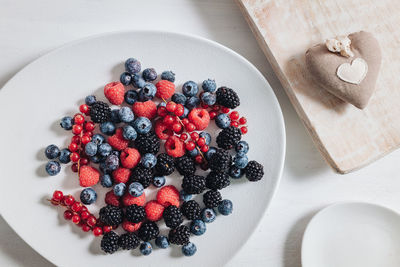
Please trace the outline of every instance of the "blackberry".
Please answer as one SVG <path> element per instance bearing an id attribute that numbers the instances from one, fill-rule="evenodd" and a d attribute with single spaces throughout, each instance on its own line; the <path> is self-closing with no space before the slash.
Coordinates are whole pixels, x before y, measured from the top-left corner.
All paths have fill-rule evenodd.
<path id="1" fill-rule="evenodd" d="M 199 204 L 194 200 L 189 200 L 191 201 L 184 202 L 182 206 L 181 205 L 181 210 L 183 214 L 187 219 L 192 220 L 199 219 L 200 217 L 201 209 Z"/>
<path id="2" fill-rule="evenodd" d="M 138 237 L 144 241 L 148 241 L 156 238 L 159 234 L 159 229 L 156 223 L 152 222 L 147 222 L 143 223 L 138 231 Z"/>
<path id="3" fill-rule="evenodd" d="M 222 197 L 219 191 L 215 190 L 210 190 L 203 194 L 203 202 L 207 208 L 214 208 L 218 206 L 222 200 Z"/>
<path id="4" fill-rule="evenodd" d="M 106 206 L 100 209 L 99 213 L 99 217 L 100 221 L 107 225 L 113 226 L 121 224 L 123 220 L 123 212 L 121 208 L 115 206 L 109 205 Z"/>
<path id="5" fill-rule="evenodd" d="M 125 218 L 129 221 L 133 223 L 138 223 L 144 220 L 146 216 L 145 210 L 144 207 L 134 204 L 127 207 L 125 213 Z"/>
<path id="6" fill-rule="evenodd" d="M 166 208 L 165 208 L 163 212 L 163 216 L 166 226 L 170 228 L 175 228 L 180 225 L 183 221 L 183 216 L 181 211 L 180 210 L 180 209 L 173 205 L 171 205 Z"/>
<path id="7" fill-rule="evenodd" d="M 226 173 L 212 171 L 212 172 L 209 173 L 206 178 L 206 184 L 207 188 L 215 190 L 220 190 L 230 185 L 230 180 L 228 174 Z"/>
<path id="8" fill-rule="evenodd" d="M 218 147 L 223 148 L 221 149 L 229 150 L 236 146 L 237 144 L 241 139 L 241 131 L 239 128 L 232 126 L 229 127 L 224 129 L 218 134 L 216 140 Z"/>
<path id="9" fill-rule="evenodd" d="M 101 101 L 97 101 L 91 106 L 90 111 L 90 116 L 92 121 L 96 123 L 102 123 L 104 122 L 109 121 L 111 114 L 111 110 L 109 106 L 105 103 Z"/>
<path id="10" fill-rule="evenodd" d="M 142 166 L 143 165 L 137 165 L 132 172 L 131 177 L 132 182 L 138 182 L 142 184 L 144 188 L 146 188 L 151 184 L 153 177 L 153 171 L 152 169 L 148 169 Z"/>
<path id="11" fill-rule="evenodd" d="M 189 243 L 190 232 L 189 228 L 185 225 L 182 225 L 174 229 L 170 230 L 168 237 L 168 238 L 171 244 L 172 243 L 178 245 L 184 245 Z"/>
<path id="12" fill-rule="evenodd" d="M 151 131 L 145 134 L 139 134 L 136 139 L 135 142 L 136 147 L 142 155 L 147 154 L 145 153 L 156 154 L 159 152 L 160 146 L 160 141 L 156 135 L 155 136 L 154 132 Z"/>
<path id="13" fill-rule="evenodd" d="M 219 149 L 214 153 L 213 153 L 209 161 L 208 160 L 209 167 L 212 171 L 223 172 L 227 172 L 229 169 L 232 163 L 232 158 L 228 151 L 227 151 L 223 149 Z"/>
<path id="14" fill-rule="evenodd" d="M 124 233 L 126 234 L 122 234 L 119 238 L 119 245 L 122 249 L 127 250 L 129 250 L 137 248 L 139 246 L 140 242 L 139 238 L 134 234 L 130 233 Z"/>
<path id="15" fill-rule="evenodd" d="M 216 96 L 217 100 L 216 99 L 217 104 L 221 105 L 225 107 L 233 109 L 240 105 L 240 100 L 237 94 L 233 89 L 224 86 L 219 88 L 218 88 L 216 92 Z"/>
<path id="16" fill-rule="evenodd" d="M 173 173 L 175 169 L 174 168 L 174 158 L 165 153 L 162 153 L 157 156 L 157 162 L 155 167 L 157 174 L 162 176 L 169 175 Z"/>
<path id="17" fill-rule="evenodd" d="M 100 245 L 102 250 L 106 253 L 112 254 L 118 250 L 119 248 L 119 235 L 112 231 L 111 232 L 105 233 L 102 238 L 101 243 Z"/>
<path id="18" fill-rule="evenodd" d="M 175 159 L 175 166 L 178 171 L 181 175 L 190 175 L 194 174 L 196 169 L 194 160 L 187 155 L 185 155 L 183 156 Z"/>
<path id="19" fill-rule="evenodd" d="M 264 174 L 263 165 L 254 160 L 249 162 L 248 163 L 244 170 L 246 177 L 249 181 L 256 181 L 261 180 Z"/>
<path id="20" fill-rule="evenodd" d="M 202 193 L 205 189 L 206 185 L 206 181 L 205 177 L 197 175 L 191 174 L 193 175 L 185 175 L 183 179 L 182 185 L 182 189 L 188 194 L 198 194 Z"/>

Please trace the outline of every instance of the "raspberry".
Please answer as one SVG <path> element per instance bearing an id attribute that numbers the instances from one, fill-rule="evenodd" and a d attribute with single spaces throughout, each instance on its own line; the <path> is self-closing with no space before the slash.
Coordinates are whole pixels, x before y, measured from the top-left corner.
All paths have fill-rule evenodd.
<path id="1" fill-rule="evenodd" d="M 208 111 L 204 109 L 200 108 L 195 108 L 189 113 L 188 117 L 190 122 L 191 122 L 196 126 L 196 130 L 202 130 L 206 129 L 209 124 L 210 120 L 210 117 Z"/>
<path id="2" fill-rule="evenodd" d="M 155 103 L 153 101 L 149 100 L 145 102 L 135 102 L 132 107 L 134 114 L 138 117 L 145 117 L 149 119 L 151 119 L 155 117 L 157 112 L 157 107 Z"/>
<path id="3" fill-rule="evenodd" d="M 127 192 L 123 195 L 122 200 L 122 202 L 124 206 L 128 206 L 133 205 L 135 204 L 140 206 L 144 206 L 145 202 L 145 195 L 144 191 L 142 195 L 138 197 L 134 197 Z"/>
<path id="4" fill-rule="evenodd" d="M 123 84 L 119 82 L 111 82 L 104 87 L 104 94 L 109 101 L 111 103 L 114 105 L 120 105 L 123 103 L 124 99 L 125 90 Z"/>
<path id="5" fill-rule="evenodd" d="M 126 231 L 131 233 L 137 231 L 141 226 L 142 222 L 136 223 L 132 223 L 126 220 L 124 220 L 122 224 L 122 228 Z"/>
<path id="6" fill-rule="evenodd" d="M 153 200 L 153 201 L 148 202 L 145 207 L 146 216 L 148 220 L 153 221 L 159 221 L 162 217 L 164 209 L 164 206 L 163 206 L 156 201 Z"/>
<path id="7" fill-rule="evenodd" d="M 122 128 L 118 128 L 113 136 L 109 137 L 107 141 L 112 147 L 119 151 L 123 150 L 128 147 L 129 141 L 123 138 L 123 130 Z"/>
<path id="8" fill-rule="evenodd" d="M 131 169 L 135 167 L 140 161 L 140 154 L 138 150 L 134 148 L 130 148 L 128 147 L 122 151 L 120 155 L 121 165 L 126 168 Z"/>
<path id="9" fill-rule="evenodd" d="M 175 84 L 167 80 L 160 80 L 156 85 L 157 90 L 156 95 L 157 97 L 162 99 L 164 100 L 168 99 L 173 95 L 175 91 Z"/>
<path id="10" fill-rule="evenodd" d="M 109 205 L 116 206 L 120 206 L 120 197 L 116 196 L 113 191 L 112 189 L 111 191 L 107 192 L 105 196 L 105 203 Z"/>
<path id="11" fill-rule="evenodd" d="M 169 137 L 170 136 L 174 134 L 172 132 L 166 124 L 165 125 L 161 119 L 159 120 L 157 120 L 155 124 L 155 132 L 159 139 L 160 138 L 162 140 L 167 140 Z"/>
<path id="12" fill-rule="evenodd" d="M 157 193 L 157 202 L 166 207 L 170 205 L 173 205 L 179 207 L 180 203 L 179 201 L 180 199 L 179 192 L 174 186 L 170 185 L 169 185 L 161 188 Z"/>
<path id="13" fill-rule="evenodd" d="M 112 172 L 113 179 L 116 184 L 119 183 L 127 183 L 131 174 L 131 170 L 126 168 L 119 168 Z"/>
<path id="14" fill-rule="evenodd" d="M 171 156 L 176 158 L 178 157 L 182 157 L 185 153 L 185 147 L 183 141 L 180 140 L 179 137 L 176 136 L 172 136 L 168 138 L 164 146 L 165 146 L 166 153 Z"/>
<path id="15" fill-rule="evenodd" d="M 100 174 L 98 170 L 90 166 L 84 165 L 85 166 L 81 166 L 79 172 L 79 178 L 80 186 L 85 187 L 90 187 L 98 183 L 100 176 Z"/>

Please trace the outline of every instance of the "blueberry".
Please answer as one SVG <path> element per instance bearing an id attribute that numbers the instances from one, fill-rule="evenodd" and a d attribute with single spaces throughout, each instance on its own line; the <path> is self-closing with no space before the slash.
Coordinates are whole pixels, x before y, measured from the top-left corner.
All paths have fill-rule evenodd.
<path id="1" fill-rule="evenodd" d="M 123 128 L 123 137 L 127 140 L 131 140 L 131 141 L 136 139 L 137 137 L 137 133 L 135 129 L 130 125 L 125 125 Z"/>
<path id="2" fill-rule="evenodd" d="M 179 192 L 180 198 L 182 201 L 188 201 L 192 199 L 192 195 L 191 194 L 187 194 L 184 190 L 182 190 Z"/>
<path id="3" fill-rule="evenodd" d="M 70 153 L 69 149 L 65 148 L 60 151 L 59 161 L 64 164 L 66 164 L 70 162 L 70 158 L 71 152 Z"/>
<path id="4" fill-rule="evenodd" d="M 109 174 L 113 171 L 109 169 L 108 168 L 108 167 L 106 163 L 105 162 L 105 161 L 101 162 L 100 161 L 99 167 L 100 171 L 104 173 L 105 174 Z"/>
<path id="5" fill-rule="evenodd" d="M 164 236 L 161 235 L 156 238 L 155 243 L 158 246 L 156 247 L 162 248 L 164 249 L 169 247 L 170 244 L 168 238 Z"/>
<path id="6" fill-rule="evenodd" d="M 174 82 L 175 80 L 175 73 L 171 71 L 164 71 L 163 73 L 162 71 L 161 78 L 163 80 L 167 80 L 171 82 Z"/>
<path id="7" fill-rule="evenodd" d="M 45 154 L 48 159 L 56 159 L 60 154 L 60 149 L 55 145 L 54 144 L 47 146 L 47 148 L 45 150 Z"/>
<path id="8" fill-rule="evenodd" d="M 138 117 L 133 123 L 132 125 L 137 132 L 137 133 L 141 134 L 145 134 L 149 132 L 151 130 L 152 126 L 151 122 L 148 118 L 144 117 Z"/>
<path id="9" fill-rule="evenodd" d="M 107 157 L 109 154 L 110 156 L 111 150 L 112 152 L 112 147 L 107 143 L 104 143 L 100 144 L 98 148 L 98 152 L 100 156 Z"/>
<path id="10" fill-rule="evenodd" d="M 214 94 L 207 92 L 206 92 L 202 94 L 201 97 L 202 102 L 205 103 L 205 104 L 210 106 L 215 104 L 216 102 L 216 96 Z"/>
<path id="11" fill-rule="evenodd" d="M 82 190 L 80 195 L 80 199 L 83 204 L 89 205 L 95 202 L 97 198 L 97 194 L 96 191 L 91 188 L 86 188 Z"/>
<path id="12" fill-rule="evenodd" d="M 90 95 L 85 98 L 85 102 L 88 106 L 92 106 L 95 102 L 96 104 L 96 97 L 94 95 Z"/>
<path id="13" fill-rule="evenodd" d="M 247 154 L 248 150 L 249 150 L 249 146 L 247 142 L 245 141 L 242 141 L 238 142 L 235 148 L 235 151 L 239 153 L 242 153 Z"/>
<path id="14" fill-rule="evenodd" d="M 195 219 L 197 220 L 193 220 L 190 225 L 190 230 L 194 235 L 199 236 L 205 233 L 206 231 L 206 227 L 205 223 L 201 220 Z"/>
<path id="15" fill-rule="evenodd" d="M 100 182 L 102 186 L 108 188 L 112 187 L 113 183 L 111 176 L 108 174 L 103 174 L 100 178 Z"/>
<path id="16" fill-rule="evenodd" d="M 183 255 L 188 256 L 193 256 L 197 251 L 196 245 L 191 242 L 189 242 L 189 243 L 183 246 L 182 247 L 182 251 Z"/>
<path id="17" fill-rule="evenodd" d="M 155 176 L 153 179 L 153 185 L 159 188 L 165 185 L 166 180 L 164 176 Z"/>
<path id="18" fill-rule="evenodd" d="M 240 179 L 243 175 L 244 173 L 242 169 L 240 169 L 234 165 L 232 165 L 229 170 L 229 176 L 234 179 Z"/>
<path id="19" fill-rule="evenodd" d="M 187 97 L 183 94 L 178 92 L 173 94 L 171 100 L 176 103 L 179 104 L 185 105 L 184 104 L 186 103 Z"/>
<path id="20" fill-rule="evenodd" d="M 132 77 L 132 85 L 136 88 L 143 88 L 145 84 L 145 80 L 138 74 L 134 74 Z"/>
<path id="21" fill-rule="evenodd" d="M 145 81 L 150 82 L 148 81 L 153 81 L 157 79 L 157 73 L 154 68 L 147 68 L 142 72 L 142 76 Z"/>
<path id="22" fill-rule="evenodd" d="M 216 116 L 218 117 L 215 118 L 215 122 L 218 127 L 222 129 L 226 128 L 230 126 L 231 121 L 228 115 L 229 114 L 222 113 Z"/>
<path id="23" fill-rule="evenodd" d="M 71 130 L 74 123 L 73 122 L 73 118 L 69 116 L 65 116 L 67 117 L 63 117 L 60 122 L 60 126 L 64 129 L 67 130 Z"/>
<path id="24" fill-rule="evenodd" d="M 132 76 L 129 72 L 125 72 L 121 74 L 120 77 L 120 81 L 123 85 L 127 86 L 131 83 L 132 77 Z"/>
<path id="25" fill-rule="evenodd" d="M 60 171 L 61 170 L 61 166 L 59 162 L 53 161 L 49 161 L 46 165 L 46 167 L 45 168 L 47 173 L 51 176 L 57 175 Z"/>
<path id="26" fill-rule="evenodd" d="M 201 216 L 202 220 L 206 223 L 210 223 L 214 221 L 216 217 L 216 213 L 215 213 L 214 209 L 210 208 L 206 208 L 201 211 Z"/>
<path id="27" fill-rule="evenodd" d="M 134 91 L 133 89 L 131 90 L 126 91 L 125 96 L 124 94 L 124 99 L 127 104 L 132 105 L 137 101 L 138 98 L 138 94 L 135 89 Z"/>
<path id="28" fill-rule="evenodd" d="M 129 186 L 128 191 L 130 195 L 134 197 L 138 197 L 142 195 L 144 191 L 144 188 L 142 184 L 138 182 L 132 182 Z"/>
<path id="29" fill-rule="evenodd" d="M 178 118 L 182 119 L 187 117 L 189 113 L 189 109 L 185 107 L 184 108 L 184 114 Z"/>
<path id="30" fill-rule="evenodd" d="M 111 112 L 110 121 L 116 124 L 121 122 L 120 118 L 119 117 L 119 109 L 113 109 Z"/>
<path id="31" fill-rule="evenodd" d="M 199 135 L 200 137 L 205 139 L 206 145 L 209 145 L 211 141 L 211 135 L 209 133 L 205 132 L 201 132 Z"/>
<path id="32" fill-rule="evenodd" d="M 146 153 L 145 155 L 141 157 L 141 161 L 140 161 L 142 165 L 146 168 L 150 169 L 154 167 L 156 165 L 157 161 L 157 160 L 156 156 L 150 153 Z"/>
<path id="33" fill-rule="evenodd" d="M 243 169 L 247 166 L 248 162 L 248 156 L 247 158 L 246 154 L 242 153 L 239 153 L 235 155 L 234 160 L 234 165 L 239 168 L 242 169 Z"/>
<path id="34" fill-rule="evenodd" d="M 209 149 L 205 154 L 206 159 L 209 160 L 210 160 L 212 156 L 217 150 L 215 147 L 210 147 Z"/>
<path id="35" fill-rule="evenodd" d="M 128 58 L 125 62 L 125 70 L 130 73 L 132 74 L 140 72 L 141 68 L 141 64 L 137 59 L 133 58 Z"/>
<path id="36" fill-rule="evenodd" d="M 142 255 L 146 256 L 150 254 L 151 254 L 152 250 L 152 246 L 150 242 L 143 242 L 140 246 L 140 251 Z"/>
<path id="37" fill-rule="evenodd" d="M 146 83 L 143 88 L 140 89 L 139 94 L 139 100 L 143 102 L 153 99 L 157 91 L 157 89 L 154 84 L 150 83 Z"/>
<path id="38" fill-rule="evenodd" d="M 111 136 L 112 135 L 115 133 L 116 127 L 113 123 L 108 121 L 109 122 L 104 122 L 100 124 L 100 130 L 103 134 Z"/>
<path id="39" fill-rule="evenodd" d="M 95 156 L 97 153 L 98 147 L 95 143 L 91 142 L 89 142 L 89 143 L 85 145 L 85 153 L 89 156 Z"/>
<path id="40" fill-rule="evenodd" d="M 199 91 L 198 86 L 194 81 L 188 81 L 184 83 L 182 87 L 182 91 L 185 96 L 190 97 L 197 95 L 198 91 Z"/>
<path id="41" fill-rule="evenodd" d="M 218 210 L 222 215 L 226 216 L 232 213 L 233 209 L 233 204 L 230 200 L 224 199 L 226 200 L 222 200 L 220 204 L 218 206 Z"/>
<path id="42" fill-rule="evenodd" d="M 103 137 L 101 134 L 96 134 L 92 136 L 91 142 L 92 142 L 99 146 L 100 145 L 105 141 L 104 135 Z"/>
<path id="43" fill-rule="evenodd" d="M 193 96 L 188 98 L 185 104 L 188 109 L 190 110 L 197 107 L 200 103 L 200 99 L 196 96 Z"/>
<path id="44" fill-rule="evenodd" d="M 134 114 L 131 108 L 127 107 L 122 107 L 119 111 L 119 117 L 122 122 L 128 123 L 133 121 L 134 119 Z"/>
<path id="45" fill-rule="evenodd" d="M 106 158 L 105 163 L 107 167 L 107 169 L 112 170 L 110 171 L 116 170 L 119 166 L 119 157 L 116 155 L 110 154 L 112 155 L 110 155 Z"/>
<path id="46" fill-rule="evenodd" d="M 111 154 L 109 155 L 115 155 L 118 159 L 120 156 L 120 151 L 116 150 L 112 150 Z"/>
<path id="47" fill-rule="evenodd" d="M 199 153 L 198 149 L 194 148 L 196 149 L 191 150 L 187 150 L 187 154 L 192 157 L 196 157 Z"/>
<path id="48" fill-rule="evenodd" d="M 122 197 L 125 192 L 126 186 L 124 183 L 119 183 L 115 185 L 113 189 L 115 195 L 121 197 Z"/>
<path id="49" fill-rule="evenodd" d="M 91 156 L 90 159 L 91 162 L 96 163 L 96 164 L 101 162 L 105 160 L 105 158 L 98 155 L 94 155 L 96 156 Z"/>
<path id="50" fill-rule="evenodd" d="M 204 80 L 202 84 L 202 87 L 205 92 L 211 92 L 211 93 L 215 92 L 217 88 L 215 80 L 209 79 L 205 80 Z"/>

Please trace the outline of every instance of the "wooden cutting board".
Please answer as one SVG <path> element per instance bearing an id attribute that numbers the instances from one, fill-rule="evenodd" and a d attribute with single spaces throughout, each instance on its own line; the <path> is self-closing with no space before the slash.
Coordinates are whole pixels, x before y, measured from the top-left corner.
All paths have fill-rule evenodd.
<path id="1" fill-rule="evenodd" d="M 364 166 L 394 150 L 400 146 L 400 0 L 268 0 L 237 0 L 260 45 L 275 71 L 292 103 L 315 143 L 328 163 L 339 173 L 348 173 Z M 379 41 L 383 54 L 382 65 L 377 82 L 377 88 L 368 105 L 364 110 L 360 110 L 349 104 L 345 103 L 317 86 L 312 80 L 305 68 L 305 53 L 308 48 L 326 39 L 361 30 L 372 32 Z"/>

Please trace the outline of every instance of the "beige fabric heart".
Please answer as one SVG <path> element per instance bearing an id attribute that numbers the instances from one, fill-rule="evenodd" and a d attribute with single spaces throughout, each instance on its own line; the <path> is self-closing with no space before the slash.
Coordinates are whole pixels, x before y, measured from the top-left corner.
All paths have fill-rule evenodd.
<path id="1" fill-rule="evenodd" d="M 337 53 L 330 52 L 327 48 L 325 44 L 319 44 L 309 49 L 306 53 L 306 66 L 311 76 L 320 86 L 341 99 L 352 104 L 358 108 L 362 109 L 366 107 L 370 98 L 375 90 L 375 86 L 378 75 L 381 62 L 381 51 L 378 42 L 371 33 L 362 31 L 353 33 L 348 36 L 351 41 L 351 49 L 355 57 L 344 57 Z M 362 62 L 365 62 L 364 68 Z"/>

